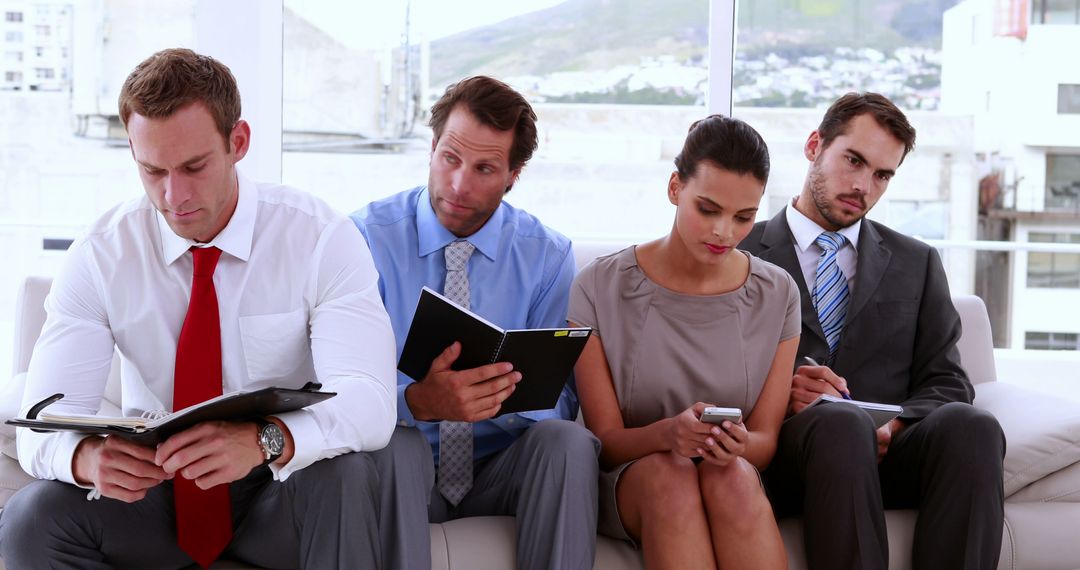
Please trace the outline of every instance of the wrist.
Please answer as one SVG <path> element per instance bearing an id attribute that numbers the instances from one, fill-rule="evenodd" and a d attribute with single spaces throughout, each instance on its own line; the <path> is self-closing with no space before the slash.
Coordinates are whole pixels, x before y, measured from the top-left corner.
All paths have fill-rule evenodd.
<path id="1" fill-rule="evenodd" d="M 96 436 L 89 436 L 82 439 L 76 447 L 72 459 L 72 474 L 73 478 L 77 484 L 85 486 L 94 484 L 93 477 L 93 467 L 97 453 L 104 439 Z"/>
<path id="2" fill-rule="evenodd" d="M 414 419 L 420 421 L 430 421 L 434 418 L 422 404 L 422 384 L 418 382 L 413 382 L 406 387 L 403 394 L 405 402 Z"/>
<path id="3" fill-rule="evenodd" d="M 256 443 L 263 460 L 261 465 L 278 464 L 285 464 L 293 456 L 291 436 L 287 427 L 281 420 L 275 417 L 267 417 L 254 420 L 256 427 Z"/>

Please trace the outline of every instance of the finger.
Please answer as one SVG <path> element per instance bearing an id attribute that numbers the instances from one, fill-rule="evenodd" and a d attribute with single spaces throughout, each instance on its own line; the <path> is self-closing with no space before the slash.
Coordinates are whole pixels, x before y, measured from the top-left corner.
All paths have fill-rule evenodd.
<path id="1" fill-rule="evenodd" d="M 465 391 L 468 397 L 474 399 L 479 399 L 488 397 L 503 391 L 512 386 L 516 385 L 521 378 L 521 372 L 513 371 L 509 373 L 501 375 L 491 379 L 470 385 Z"/>
<path id="2" fill-rule="evenodd" d="M 700 418 L 706 407 L 712 407 L 713 404 L 701 402 L 697 402 L 689 408 L 692 409 L 696 418 L 700 419 Z"/>
<path id="3" fill-rule="evenodd" d="M 489 419 L 497 414 L 502 404 L 513 392 L 517 387 L 512 384 L 489 396 L 475 400 L 466 412 L 466 421 L 474 422 Z"/>
<path id="4" fill-rule="evenodd" d="M 823 393 L 827 390 L 828 383 L 820 379 L 812 378 L 804 376 L 795 376 L 793 380 L 792 392 L 814 393 L 814 398 Z"/>
<path id="5" fill-rule="evenodd" d="M 434 373 L 449 370 L 454 362 L 460 356 L 461 348 L 461 344 L 455 341 L 438 355 L 432 362 L 428 374 L 429 376 Z"/>
<path id="6" fill-rule="evenodd" d="M 819 398 L 823 394 L 820 392 L 813 392 L 801 389 L 796 389 L 791 391 L 790 400 L 796 402 L 800 402 L 804 404 L 808 404 Z"/>
<path id="7" fill-rule="evenodd" d="M 131 491 L 120 487 L 108 485 L 100 488 L 102 496 L 122 501 L 129 504 L 136 502 L 145 498 L 147 490 Z"/>
<path id="8" fill-rule="evenodd" d="M 212 454 L 221 448 L 222 442 L 219 430 L 206 424 L 202 424 L 175 436 L 186 435 L 183 441 L 187 444 L 177 449 L 167 456 L 163 457 L 160 448 L 157 456 L 162 459 L 161 467 L 168 473 L 175 473 L 183 468 Z M 172 437 L 168 442 L 172 443 Z"/>
<path id="9" fill-rule="evenodd" d="M 104 449 L 111 450 L 129 456 L 138 460 L 153 463 L 156 449 L 150 446 L 137 444 L 123 439 L 119 437 L 105 437 Z"/>
<path id="10" fill-rule="evenodd" d="M 126 472 L 114 469 L 110 469 L 102 473 L 102 476 L 108 486 L 112 486 L 129 491 L 144 491 L 161 483 L 162 479 L 145 477 L 138 477 Z"/>
<path id="11" fill-rule="evenodd" d="M 167 440 L 160 444 L 156 450 L 154 460 L 155 463 L 163 466 L 176 452 L 193 444 L 207 435 L 208 428 L 206 423 L 202 423 L 170 436 Z"/>
<path id="12" fill-rule="evenodd" d="M 507 362 L 501 362 L 461 371 L 456 373 L 455 382 L 462 386 L 470 386 L 490 380 L 501 376 L 510 374 L 513 369 L 513 365 Z M 520 372 L 517 377 L 520 381 Z"/>

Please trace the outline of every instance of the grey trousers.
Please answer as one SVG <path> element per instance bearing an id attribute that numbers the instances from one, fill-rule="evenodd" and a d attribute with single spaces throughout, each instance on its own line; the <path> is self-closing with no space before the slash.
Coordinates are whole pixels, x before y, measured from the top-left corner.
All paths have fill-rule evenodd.
<path id="1" fill-rule="evenodd" d="M 273 482 L 269 468 L 258 468 L 243 479 L 230 485 L 235 536 L 222 557 L 274 569 L 380 568 L 377 501 L 378 481 L 372 458 L 368 453 L 351 453 L 317 462 L 291 475 L 285 482 Z M 42 568 L 84 570 L 116 568 L 179 569 L 194 563 L 176 544 L 172 484 L 168 481 L 150 490 L 144 499 L 131 504 L 108 498 L 87 502 L 87 490 L 56 481 L 35 481 L 10 498 L 0 518 L 0 552 L 8 569 Z"/>
<path id="2" fill-rule="evenodd" d="M 802 512 L 808 566 L 812 569 L 888 569 L 888 544 L 883 509 L 918 508 L 912 556 L 914 569 L 996 569 L 1003 535 L 1003 462 L 1006 441 L 997 420 L 989 413 L 962 403 L 949 403 L 937 409 L 922 420 L 906 427 L 891 443 L 885 459 L 877 465 L 875 429 L 868 415 L 856 407 L 837 404 L 813 407 L 787 420 L 780 431 L 777 453 L 765 474 L 767 490 L 779 517 Z"/>
<path id="3" fill-rule="evenodd" d="M 599 441 L 581 425 L 563 420 L 546 420 L 533 425 L 509 447 L 474 464 L 474 486 L 455 509 L 435 489 L 435 474 L 431 446 L 417 428 L 397 427 L 388 447 L 374 454 L 381 482 L 381 540 L 387 570 L 427 570 L 431 568 L 429 522 L 439 523 L 467 516 L 508 515 L 516 517 L 517 567 L 522 569 L 589 570 L 594 565 L 598 498 L 598 467 Z"/>

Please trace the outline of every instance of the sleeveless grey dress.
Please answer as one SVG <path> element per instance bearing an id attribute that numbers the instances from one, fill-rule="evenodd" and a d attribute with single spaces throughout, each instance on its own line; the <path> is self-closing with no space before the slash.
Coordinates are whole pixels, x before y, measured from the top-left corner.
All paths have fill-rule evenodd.
<path id="1" fill-rule="evenodd" d="M 785 270 L 743 252 L 750 260 L 750 273 L 742 286 L 726 294 L 703 296 L 682 294 L 666 289 L 650 280 L 637 264 L 636 245 L 619 252 L 598 258 L 582 270 L 572 285 L 567 320 L 593 328 L 602 341 L 625 427 L 640 427 L 677 414 L 698 401 L 708 401 L 720 406 L 740 407 L 748 417 L 766 381 L 778 343 L 801 334 L 800 297 L 796 283 Z M 629 540 L 619 518 L 614 492 L 619 477 L 632 461 L 600 474 L 600 531 L 608 536 Z"/>

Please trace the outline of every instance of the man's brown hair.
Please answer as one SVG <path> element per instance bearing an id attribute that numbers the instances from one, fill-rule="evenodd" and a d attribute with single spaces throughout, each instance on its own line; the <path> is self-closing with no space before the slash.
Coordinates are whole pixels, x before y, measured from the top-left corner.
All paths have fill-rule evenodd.
<path id="1" fill-rule="evenodd" d="M 464 105 L 481 123 L 498 131 L 514 130 L 514 138 L 509 155 L 509 168 L 514 171 L 525 165 L 538 146 L 536 123 L 537 117 L 531 106 L 522 95 L 503 82 L 486 76 L 473 76 L 448 86 L 444 95 L 432 106 L 429 126 L 433 128 L 435 140 L 440 138 L 451 112 L 459 105 Z"/>
<path id="2" fill-rule="evenodd" d="M 916 132 L 902 111 L 885 96 L 872 92 L 858 93 L 850 92 L 836 100 L 827 110 L 817 130 L 822 143 L 822 148 L 826 148 L 836 138 L 846 133 L 849 122 L 861 114 L 870 114 L 878 124 L 890 132 L 893 136 L 904 144 L 905 150 L 900 163 L 915 146 Z"/>
<path id="3" fill-rule="evenodd" d="M 153 119 L 165 118 L 189 104 L 198 101 L 205 104 L 226 144 L 226 150 L 231 151 L 229 136 L 241 114 L 241 102 L 236 80 L 227 66 L 212 58 L 187 49 L 172 48 L 157 52 L 136 66 L 124 82 L 119 98 L 120 117 L 126 128 L 132 112 Z"/>

